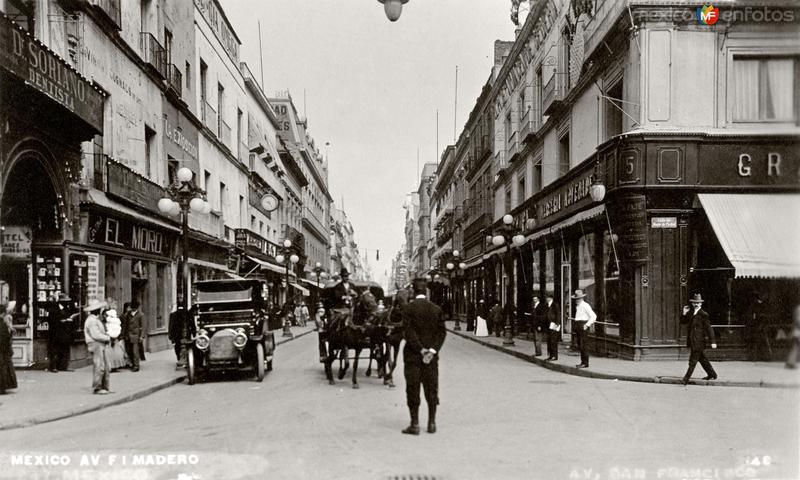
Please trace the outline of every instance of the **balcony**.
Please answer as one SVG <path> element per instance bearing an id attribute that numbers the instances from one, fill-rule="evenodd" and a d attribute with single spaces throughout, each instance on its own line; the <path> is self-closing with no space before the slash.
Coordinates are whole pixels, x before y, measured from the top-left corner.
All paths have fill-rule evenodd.
<path id="1" fill-rule="evenodd" d="M 122 26 L 121 19 L 121 11 L 120 0 L 90 0 L 90 4 L 94 7 L 95 11 L 99 12 L 104 20 L 112 26 L 118 31 L 120 31 Z"/>
<path id="2" fill-rule="evenodd" d="M 203 123 L 206 127 L 210 129 L 214 135 L 218 135 L 217 131 L 218 127 L 217 113 L 216 112 L 207 101 L 203 98 L 201 101 L 202 117 Z"/>
<path id="3" fill-rule="evenodd" d="M 222 118 L 221 114 L 218 118 L 218 135 L 221 142 L 230 150 L 232 150 L 231 142 L 232 132 L 231 128 L 228 125 Z"/>
<path id="4" fill-rule="evenodd" d="M 164 48 L 151 33 L 141 32 L 140 35 L 140 48 L 143 60 L 156 72 L 163 78 L 167 78 L 166 51 Z"/>
<path id="5" fill-rule="evenodd" d="M 304 209 L 304 213 L 303 222 L 307 223 L 307 228 L 310 227 L 316 230 L 318 237 L 325 237 L 329 230 L 322 221 L 312 209 L 305 205 Z"/>
<path id="6" fill-rule="evenodd" d="M 542 107 L 544 115 L 551 115 L 561 107 L 566 96 L 566 87 L 568 75 L 567 73 L 555 72 L 543 89 Z"/>
<path id="7" fill-rule="evenodd" d="M 188 222 L 190 229 L 197 230 L 212 236 L 216 238 L 225 239 L 225 229 L 223 219 L 222 217 L 216 214 L 207 214 L 195 213 L 190 211 L 188 218 Z"/>
<path id="8" fill-rule="evenodd" d="M 507 155 L 508 163 L 513 163 L 517 158 L 519 152 L 520 152 L 517 133 L 515 130 L 509 138 L 507 142 Z"/>
<path id="9" fill-rule="evenodd" d="M 182 74 L 178 67 L 173 64 L 169 64 L 167 72 L 168 73 L 167 80 L 168 86 L 176 93 L 178 97 L 182 97 Z"/>

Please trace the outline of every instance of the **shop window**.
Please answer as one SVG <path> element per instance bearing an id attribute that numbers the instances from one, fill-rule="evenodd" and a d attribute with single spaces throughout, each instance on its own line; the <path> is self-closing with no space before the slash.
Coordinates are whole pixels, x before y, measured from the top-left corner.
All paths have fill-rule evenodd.
<path id="1" fill-rule="evenodd" d="M 156 303 L 156 313 L 155 330 L 162 330 L 166 328 L 166 313 L 169 306 L 169 297 L 167 285 L 167 267 L 159 263 L 156 268 L 157 274 Z"/>
<path id="2" fill-rule="evenodd" d="M 604 300 L 605 312 L 604 321 L 612 325 L 605 325 L 604 331 L 606 335 L 619 336 L 619 323 L 621 316 L 620 277 L 618 258 L 616 252 L 618 238 L 616 234 L 611 235 L 607 230 L 603 236 L 604 274 Z"/>
<path id="3" fill-rule="evenodd" d="M 733 121 L 740 122 L 785 121 L 794 121 L 797 117 L 796 93 L 800 87 L 797 77 L 798 62 L 797 58 L 734 58 L 733 65 L 733 80 L 732 93 Z"/>
<path id="4" fill-rule="evenodd" d="M 587 295 L 585 300 L 591 305 L 595 305 L 595 290 L 594 259 L 595 236 L 592 232 L 581 236 L 578 242 L 578 288 L 582 289 Z"/>
<path id="5" fill-rule="evenodd" d="M 534 161 L 533 172 L 533 179 L 532 194 L 538 193 L 542 188 L 542 157 L 540 156 Z"/>
<path id="6" fill-rule="evenodd" d="M 517 205 L 521 204 L 525 201 L 526 195 L 526 184 L 524 171 L 518 178 L 517 201 Z"/>
<path id="7" fill-rule="evenodd" d="M 558 295 L 556 295 L 555 284 L 555 276 L 556 266 L 554 262 L 554 249 L 551 248 L 546 250 L 545 257 L 545 261 L 542 267 L 545 272 L 545 286 L 544 284 L 545 295 L 550 295 L 554 296 L 554 301 L 558 303 Z"/>
<path id="8" fill-rule="evenodd" d="M 177 172 L 179 168 L 178 163 L 172 156 L 168 155 L 167 167 L 168 169 L 168 181 L 170 185 L 174 184 L 177 180 Z"/>
<path id="9" fill-rule="evenodd" d="M 185 63 L 185 72 L 186 88 L 187 90 L 191 90 L 191 65 L 188 61 L 186 62 Z"/>
<path id="10" fill-rule="evenodd" d="M 145 172 L 144 172 L 147 177 L 151 177 L 151 167 L 153 163 L 153 157 L 155 150 L 155 144 L 156 132 L 145 125 L 144 140 L 145 138 Z"/>

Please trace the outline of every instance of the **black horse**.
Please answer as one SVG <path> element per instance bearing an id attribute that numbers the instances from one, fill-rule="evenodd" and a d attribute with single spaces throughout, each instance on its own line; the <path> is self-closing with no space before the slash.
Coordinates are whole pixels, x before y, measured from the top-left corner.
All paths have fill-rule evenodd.
<path id="1" fill-rule="evenodd" d="M 367 289 L 357 299 L 354 307 L 334 308 L 330 310 L 329 319 L 326 330 L 328 347 L 327 356 L 324 361 L 326 377 L 331 385 L 335 384 L 332 371 L 332 364 L 338 358 L 340 363 L 338 378 L 343 379 L 349 366 L 349 351 L 354 350 L 354 362 L 352 380 L 353 388 L 359 388 L 357 377 L 358 361 L 362 350 L 366 349 L 372 353 L 375 340 L 382 338 L 381 325 L 389 313 L 378 311 L 374 295 Z"/>

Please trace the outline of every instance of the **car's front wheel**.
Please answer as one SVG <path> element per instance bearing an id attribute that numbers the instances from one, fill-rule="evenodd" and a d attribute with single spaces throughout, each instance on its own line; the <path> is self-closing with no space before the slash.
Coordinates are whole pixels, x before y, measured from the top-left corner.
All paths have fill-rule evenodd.
<path id="1" fill-rule="evenodd" d="M 265 374 L 265 362 L 264 347 L 262 343 L 257 343 L 256 348 L 256 363 L 257 381 L 260 382 L 264 380 Z"/>
<path id="2" fill-rule="evenodd" d="M 194 385 L 196 381 L 196 375 L 197 375 L 195 363 L 195 354 L 193 348 L 189 348 L 187 355 L 187 376 L 189 385 Z"/>

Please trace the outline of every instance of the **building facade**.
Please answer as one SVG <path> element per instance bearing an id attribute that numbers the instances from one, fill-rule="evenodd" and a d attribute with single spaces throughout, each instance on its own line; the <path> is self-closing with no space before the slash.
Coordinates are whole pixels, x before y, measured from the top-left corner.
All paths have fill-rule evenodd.
<path id="1" fill-rule="evenodd" d="M 789 2 L 742 2 L 720 8 L 720 21 L 713 26 L 702 23 L 694 6 L 649 0 L 630 2 L 549 0 L 535 3 L 521 19 L 516 37 L 476 103 L 459 142 L 470 142 L 473 153 L 466 163 L 467 196 L 462 206 L 466 215 L 463 237 L 468 279 L 467 296 L 472 301 L 489 297 L 517 306 L 517 331 L 523 331 L 532 295 L 553 294 L 562 311 L 562 341 L 572 341 L 572 292 L 582 289 L 600 317 L 589 337 L 595 352 L 637 360 L 687 356 L 679 312 L 693 293 L 702 294 L 719 340 L 714 356 L 731 359 L 782 358 L 792 306 L 799 302 L 800 255 L 787 245 L 800 234 L 794 222 L 784 222 L 778 211 L 798 211 L 798 57 L 798 9 Z M 488 240 L 503 230 L 525 236 L 522 246 L 493 245 Z M 506 214 L 513 219 L 509 229 L 503 227 Z M 489 142 L 480 134 L 488 127 Z"/>

